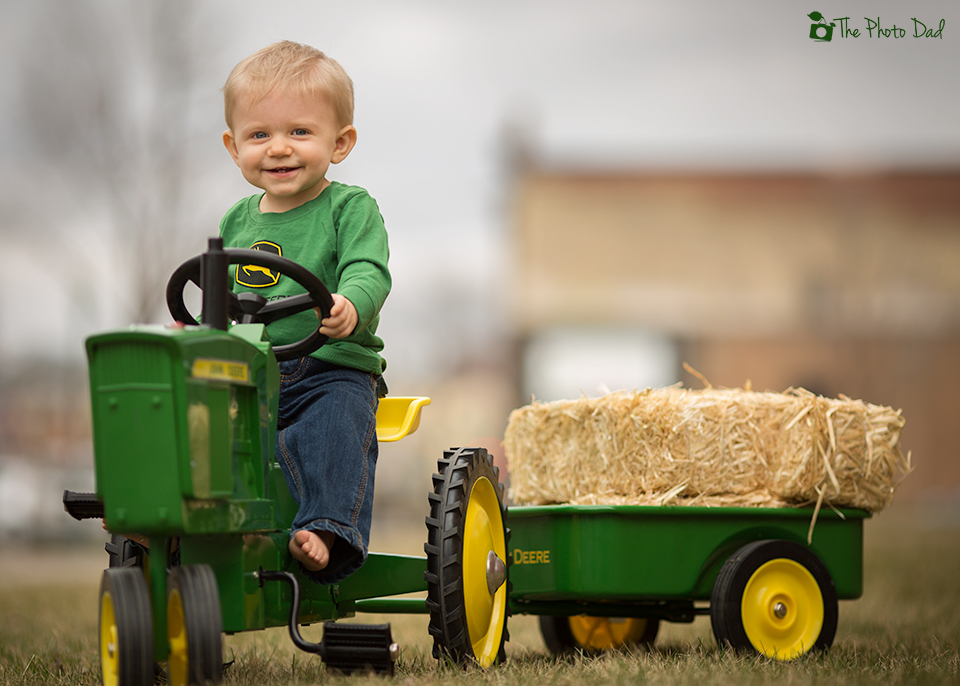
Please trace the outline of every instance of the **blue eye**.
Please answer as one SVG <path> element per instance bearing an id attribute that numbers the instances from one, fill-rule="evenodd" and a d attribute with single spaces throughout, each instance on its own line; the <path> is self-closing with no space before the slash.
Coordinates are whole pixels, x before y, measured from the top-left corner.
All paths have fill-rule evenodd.
<path id="1" fill-rule="evenodd" d="M 308 135 L 309 132 L 305 129 L 300 128 L 302 129 L 297 129 L 293 131 L 293 135 L 298 136 L 303 136 Z"/>
<path id="2" fill-rule="evenodd" d="M 262 132 L 257 132 L 252 135 L 252 138 L 257 139 L 261 139 L 269 137 L 266 133 Z"/>

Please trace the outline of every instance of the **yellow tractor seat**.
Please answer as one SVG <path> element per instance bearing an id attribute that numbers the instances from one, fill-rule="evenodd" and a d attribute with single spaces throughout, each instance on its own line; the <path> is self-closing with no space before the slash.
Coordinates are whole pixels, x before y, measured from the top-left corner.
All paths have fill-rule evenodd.
<path id="1" fill-rule="evenodd" d="M 379 442 L 389 442 L 396 441 L 414 432 L 419 426 L 421 409 L 432 402 L 429 397 L 385 397 L 380 399 L 376 417 L 376 424 L 377 438 Z"/>

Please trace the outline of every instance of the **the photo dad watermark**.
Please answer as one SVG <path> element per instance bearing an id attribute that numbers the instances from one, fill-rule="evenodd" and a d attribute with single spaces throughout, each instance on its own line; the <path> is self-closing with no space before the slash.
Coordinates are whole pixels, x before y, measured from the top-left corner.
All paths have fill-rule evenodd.
<path id="1" fill-rule="evenodd" d="M 864 17 L 865 25 L 853 26 L 850 17 L 834 18 L 828 22 L 819 11 L 813 11 L 807 15 L 812 21 L 808 37 L 818 42 L 831 42 L 836 35 L 843 39 L 864 37 L 873 38 L 933 38 L 942 40 L 945 26 L 945 19 L 940 19 L 938 25 L 932 22 L 929 24 L 913 16 L 905 27 L 894 24 L 884 25 L 880 17 L 872 18 Z"/>

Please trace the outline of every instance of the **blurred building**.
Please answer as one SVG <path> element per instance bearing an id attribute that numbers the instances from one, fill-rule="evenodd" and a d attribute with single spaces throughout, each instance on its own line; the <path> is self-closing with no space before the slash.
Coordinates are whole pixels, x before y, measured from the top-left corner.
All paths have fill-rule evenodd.
<path id="1" fill-rule="evenodd" d="M 912 452 L 916 469 L 900 492 L 904 498 L 935 489 L 960 494 L 960 448 L 951 433 L 960 405 L 956 391 L 960 384 L 960 172 L 946 171 L 836 175 L 805 173 L 663 173 L 587 172 L 532 164 L 518 172 L 514 189 L 515 259 L 511 297 L 520 346 L 519 398 L 575 397 L 581 393 L 662 385 L 680 381 L 696 389 L 702 382 L 681 369 L 685 361 L 715 386 L 742 386 L 749 381 L 755 390 L 782 390 L 797 385 L 827 396 L 844 395 L 902 409 L 907 422 L 901 446 Z"/>

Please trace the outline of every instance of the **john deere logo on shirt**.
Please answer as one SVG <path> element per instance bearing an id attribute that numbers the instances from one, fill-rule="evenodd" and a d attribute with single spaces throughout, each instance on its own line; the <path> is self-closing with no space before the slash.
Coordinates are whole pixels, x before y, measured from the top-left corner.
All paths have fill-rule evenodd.
<path id="1" fill-rule="evenodd" d="M 238 284 L 254 288 L 261 288 L 276 285 L 279 279 L 279 273 L 258 265 L 246 264 L 237 265 L 236 280 Z M 267 241 L 258 241 L 252 245 L 250 249 L 263 251 L 282 256 L 280 245 Z"/>

